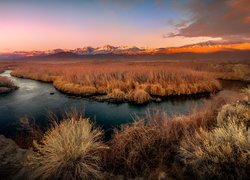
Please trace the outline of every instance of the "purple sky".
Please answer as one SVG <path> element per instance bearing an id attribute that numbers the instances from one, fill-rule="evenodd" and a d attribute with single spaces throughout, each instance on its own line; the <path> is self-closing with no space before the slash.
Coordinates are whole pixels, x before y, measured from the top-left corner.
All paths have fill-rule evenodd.
<path id="1" fill-rule="evenodd" d="M 0 52 L 4 52 L 18 50 L 42 50 L 60 48 L 65 48 L 69 49 L 86 46 L 102 46 L 108 44 L 117 46 L 123 45 L 154 48 L 158 47 L 177 46 L 215 39 L 221 39 L 248 40 L 250 30 L 249 27 L 250 19 L 249 10 L 250 8 L 246 0 L 223 0 L 219 1 L 211 0 L 181 0 L 177 1 L 169 0 L 101 0 L 90 0 L 92 1 L 74 0 L 69 1 L 63 0 L 0 0 Z"/>

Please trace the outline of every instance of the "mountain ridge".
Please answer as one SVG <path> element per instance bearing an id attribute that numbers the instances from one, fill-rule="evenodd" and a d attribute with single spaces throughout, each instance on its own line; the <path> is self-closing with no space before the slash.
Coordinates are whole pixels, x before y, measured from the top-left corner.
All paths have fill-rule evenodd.
<path id="1" fill-rule="evenodd" d="M 16 51 L 9 53 L 0 53 L 0 59 L 12 59 L 30 57 L 47 57 L 45 56 L 54 57 L 52 56 L 59 57 L 73 57 L 93 55 L 159 55 L 181 53 L 210 53 L 224 51 L 231 51 L 250 50 L 250 42 L 236 43 L 224 43 L 213 41 L 204 42 L 177 47 L 157 48 L 152 49 L 148 48 L 141 48 L 134 46 L 115 46 L 107 45 L 100 47 L 94 47 L 88 46 L 74 49 L 70 50 L 64 49 L 56 49 L 44 51 Z"/>

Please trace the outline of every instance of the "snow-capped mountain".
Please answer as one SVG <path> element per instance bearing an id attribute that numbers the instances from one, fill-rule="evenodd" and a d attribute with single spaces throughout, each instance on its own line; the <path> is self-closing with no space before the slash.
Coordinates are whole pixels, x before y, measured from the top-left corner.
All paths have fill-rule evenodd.
<path id="1" fill-rule="evenodd" d="M 1 59 L 6 58 L 6 59 L 13 58 L 18 58 L 42 56 L 46 56 L 60 54 L 60 55 L 65 54 L 73 54 L 81 56 L 82 55 L 91 55 L 110 54 L 139 54 L 149 52 L 149 49 L 141 48 L 139 48 L 135 46 L 131 47 L 127 46 L 118 46 L 104 45 L 106 46 L 99 47 L 93 48 L 95 47 L 88 46 L 81 48 L 77 48 L 72 50 L 64 49 L 58 49 L 42 51 L 16 51 L 9 53 L 0 53 L 0 57 Z"/>
<path id="2" fill-rule="evenodd" d="M 250 50 L 250 43 L 228 43 L 216 41 L 209 41 L 177 47 L 163 48 L 157 48 L 153 49 L 141 47 L 141 48 L 134 46 L 115 46 L 107 45 L 100 47 L 96 47 L 96 48 L 89 46 L 78 48 L 72 50 L 64 49 L 58 49 L 43 51 L 19 51 L 4 53 L 0 53 L 0 59 L 13 59 L 29 57 L 45 57 L 49 56 L 56 57 L 75 57 L 80 56 L 103 55 L 154 55 L 161 54 L 186 53 L 186 52 L 193 53 L 211 53 L 221 51 Z"/>
<path id="3" fill-rule="evenodd" d="M 79 55 L 89 55 L 106 54 L 122 54 L 133 53 L 137 53 L 145 51 L 145 49 L 140 48 L 133 46 L 135 47 L 123 46 L 116 46 L 106 45 L 102 47 L 92 48 L 94 47 L 87 47 L 79 48 L 72 50 L 68 51 L 75 53 Z"/>

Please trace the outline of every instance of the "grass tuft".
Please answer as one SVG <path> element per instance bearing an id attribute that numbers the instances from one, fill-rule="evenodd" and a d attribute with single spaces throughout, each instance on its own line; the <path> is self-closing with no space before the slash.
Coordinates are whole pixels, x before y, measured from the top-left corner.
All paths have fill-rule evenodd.
<path id="1" fill-rule="evenodd" d="M 12 81 L 7 77 L 0 76 L 0 94 L 3 93 L 7 93 L 17 89 L 18 87 L 12 82 L 14 81 Z"/>
<path id="2" fill-rule="evenodd" d="M 150 101 L 151 97 L 145 90 L 141 89 L 137 89 L 129 93 L 127 99 L 131 102 L 137 103 L 138 104 L 142 104 L 146 102 Z"/>
<path id="3" fill-rule="evenodd" d="M 249 115 L 247 118 L 245 111 L 245 107 L 241 107 L 244 105 L 225 105 L 222 109 L 218 116 L 218 125 L 213 129 L 209 131 L 202 128 L 198 130 L 192 135 L 187 135 L 181 143 L 180 154 L 184 161 L 194 174 L 195 174 L 200 178 L 213 178 L 220 179 L 224 178 L 229 179 L 246 179 L 249 175 L 249 171 L 250 163 L 249 159 L 250 155 L 250 132 L 247 127 L 245 121 L 249 121 Z"/>
<path id="4" fill-rule="evenodd" d="M 103 132 L 98 129 L 94 129 L 92 124 L 90 123 L 88 119 L 85 119 L 81 116 L 74 116 L 71 114 L 60 123 L 54 123 L 54 127 L 47 131 L 41 141 L 42 142 L 34 142 L 35 151 L 28 159 L 26 164 L 26 168 L 31 178 L 52 179 L 56 178 L 59 179 L 97 179 L 101 178 L 102 173 L 100 168 L 101 158 L 101 153 L 108 147 L 101 142 Z"/>

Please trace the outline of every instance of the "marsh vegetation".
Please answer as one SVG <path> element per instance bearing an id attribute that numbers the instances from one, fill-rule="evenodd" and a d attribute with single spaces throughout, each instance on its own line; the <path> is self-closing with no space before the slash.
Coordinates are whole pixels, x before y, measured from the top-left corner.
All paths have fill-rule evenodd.
<path id="1" fill-rule="evenodd" d="M 193 109 L 191 113 L 183 115 L 169 115 L 159 110 L 149 111 L 142 116 L 134 116 L 133 122 L 114 128 L 110 138 L 106 139 L 104 130 L 92 119 L 87 118 L 77 111 L 67 111 L 65 116 L 53 117 L 49 128 L 41 130 L 27 118 L 21 118 L 21 124 L 25 125 L 28 132 L 28 137 L 21 137 L 22 141 L 15 141 L 22 147 L 29 148 L 30 152 L 23 157 L 21 163 L 17 166 L 10 165 L 14 170 L 8 175 L 34 179 L 124 179 L 133 178 L 156 179 L 188 179 L 192 178 L 201 179 L 238 179 L 246 179 L 249 175 L 250 140 L 249 133 L 249 88 L 241 92 L 223 91 L 207 100 L 200 106 Z M 13 76 L 52 83 L 55 88 L 65 93 L 83 96 L 89 96 L 99 100 L 127 102 L 140 104 L 158 99 L 163 99 L 170 96 L 191 95 L 203 93 L 211 94 L 222 89 L 219 79 L 246 81 L 249 76 L 249 63 L 231 63 L 221 64 L 213 62 L 193 62 L 192 66 L 189 62 L 169 61 L 165 62 L 161 61 L 146 62 L 136 61 L 107 62 L 103 61 L 98 62 L 58 61 L 48 63 L 40 61 L 32 62 L 27 61 L 21 64 L 17 62 L 2 66 L 11 68 Z"/>
<path id="2" fill-rule="evenodd" d="M 7 93 L 11 92 L 12 91 L 17 89 L 18 88 L 9 78 L 0 76 L 0 94 Z"/>
<path id="3" fill-rule="evenodd" d="M 41 61 L 33 64 L 27 62 L 14 68 L 14 70 L 11 74 L 17 77 L 26 78 L 53 83 L 54 87 L 60 91 L 66 93 L 81 96 L 90 96 L 97 100 L 112 101 L 116 102 L 117 101 L 122 102 L 126 101 L 139 104 L 155 100 L 160 100 L 170 96 L 189 95 L 208 93 L 213 93 L 222 89 L 218 79 L 237 80 L 246 80 L 249 75 L 249 64 L 212 64 L 205 63 L 194 61 L 191 66 L 191 62 L 167 61 L 152 61 L 147 62 L 135 61 L 121 61 L 115 62 L 111 61 L 89 62 L 70 61 L 60 62 L 54 62 L 47 64 Z"/>
<path id="4" fill-rule="evenodd" d="M 169 179 L 209 178 L 222 179 L 220 178 L 246 179 L 249 175 L 249 170 L 250 142 L 248 125 L 250 121 L 249 106 L 249 100 L 245 97 L 249 95 L 227 94 L 223 94 L 210 100 L 203 106 L 193 111 L 190 115 L 182 116 L 170 117 L 165 114 L 158 111 L 150 113 L 143 117 L 137 117 L 133 123 L 125 125 L 115 131 L 110 141 L 103 141 L 103 131 L 81 115 L 75 111 L 71 111 L 59 122 L 54 121 L 51 127 L 45 134 L 41 134 L 40 138 L 34 139 L 33 152 L 28 156 L 23 165 L 22 175 L 25 177 L 65 179 L 71 178 L 76 179 L 103 179 L 130 178 L 159 179 L 157 178 Z"/>

